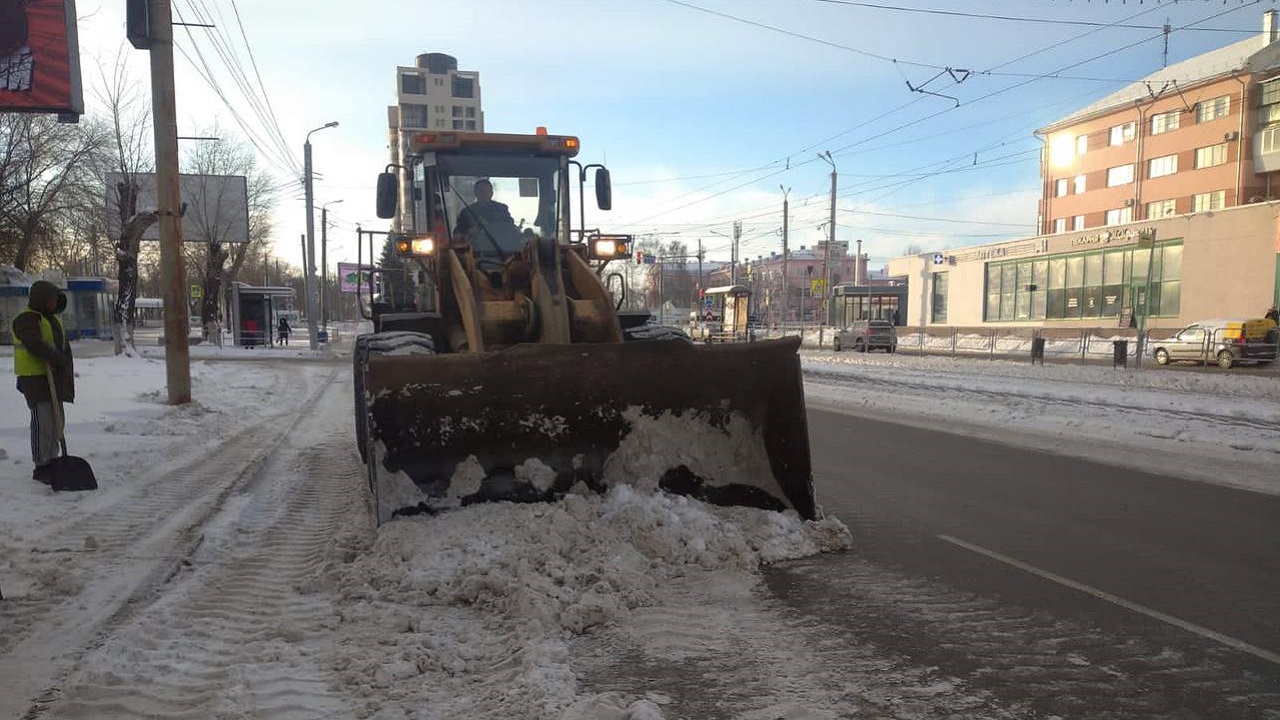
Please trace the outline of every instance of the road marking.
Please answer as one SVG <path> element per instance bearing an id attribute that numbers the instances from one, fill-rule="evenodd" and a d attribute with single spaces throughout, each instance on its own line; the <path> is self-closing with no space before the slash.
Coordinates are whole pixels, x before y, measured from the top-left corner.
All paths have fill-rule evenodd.
<path id="1" fill-rule="evenodd" d="M 1270 651 L 1204 627 L 1161 612 L 1054 573 L 1040 569 L 1024 562 L 985 548 L 948 535 L 935 535 L 939 539 L 966 549 L 1059 584 L 1174 626 L 1275 664 L 1280 664 L 1280 653 Z"/>

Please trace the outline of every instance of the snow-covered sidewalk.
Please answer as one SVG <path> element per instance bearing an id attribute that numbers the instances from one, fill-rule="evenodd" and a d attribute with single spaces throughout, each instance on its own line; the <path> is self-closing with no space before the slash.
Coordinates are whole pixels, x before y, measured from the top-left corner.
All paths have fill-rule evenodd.
<path id="1" fill-rule="evenodd" d="M 1280 378 L 1213 372 L 1185 372 L 1156 368 L 1143 370 L 1071 365 L 1045 365 L 960 358 L 814 353 L 804 355 L 806 395 L 810 407 L 854 413 L 1053 451 L 1155 472 L 1280 494 Z"/>

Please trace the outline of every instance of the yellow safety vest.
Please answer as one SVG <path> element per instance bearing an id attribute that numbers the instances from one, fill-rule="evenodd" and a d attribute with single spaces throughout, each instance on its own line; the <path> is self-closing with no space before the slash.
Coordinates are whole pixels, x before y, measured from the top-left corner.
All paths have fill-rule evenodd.
<path id="1" fill-rule="evenodd" d="M 14 368 L 16 376 L 38 376 L 43 377 L 46 373 L 46 363 L 24 346 L 16 333 L 12 333 L 14 344 Z M 57 322 L 59 329 L 62 329 L 61 321 L 56 318 L 51 321 L 47 316 L 29 309 L 19 313 L 19 317 L 24 313 L 33 313 L 40 317 L 42 337 L 47 345 L 54 348 L 54 341 L 53 322 Z"/>

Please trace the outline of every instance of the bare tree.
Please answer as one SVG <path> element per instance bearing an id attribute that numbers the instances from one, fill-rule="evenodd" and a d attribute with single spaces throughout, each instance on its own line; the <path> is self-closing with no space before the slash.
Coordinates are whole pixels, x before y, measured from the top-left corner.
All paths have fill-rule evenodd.
<path id="1" fill-rule="evenodd" d="M 83 189 L 87 180 L 85 171 L 105 145 L 106 135 L 97 123 L 61 124 L 50 116 L 0 112 L 0 251 L 9 263 L 21 270 L 29 269 L 42 247 L 58 246 L 67 213 L 75 209 L 75 189 Z"/>
<path id="2" fill-rule="evenodd" d="M 138 202 L 141 187 L 140 176 L 154 171 L 151 117 L 148 99 L 136 82 L 130 79 L 123 50 L 117 56 L 110 76 L 101 68 L 101 87 L 96 93 L 100 102 L 105 106 L 111 123 L 112 139 L 112 156 L 109 168 L 120 177 L 113 187 L 103 190 L 115 193 L 116 217 L 110 218 L 109 235 L 112 239 L 119 288 L 112 318 L 115 354 L 124 352 L 126 344 L 132 346 L 139 278 L 138 261 L 143 234 L 159 219 L 154 208 L 139 209 Z"/>

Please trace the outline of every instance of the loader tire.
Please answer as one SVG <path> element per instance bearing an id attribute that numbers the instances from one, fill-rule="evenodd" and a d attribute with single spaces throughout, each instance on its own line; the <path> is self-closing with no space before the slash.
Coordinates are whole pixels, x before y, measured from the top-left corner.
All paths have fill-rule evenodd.
<path id="1" fill-rule="evenodd" d="M 434 354 L 434 344 L 430 334 L 402 331 L 389 331 L 362 335 L 356 337 L 353 360 L 354 418 L 357 447 L 362 461 L 368 462 L 367 412 L 364 377 L 364 365 L 371 356 L 390 354 L 396 355 L 427 354 Z"/>
<path id="2" fill-rule="evenodd" d="M 649 323 L 624 329 L 623 333 L 625 341 L 629 342 L 633 341 L 672 340 L 678 340 L 692 344 L 692 340 L 686 332 L 674 327 Z"/>

